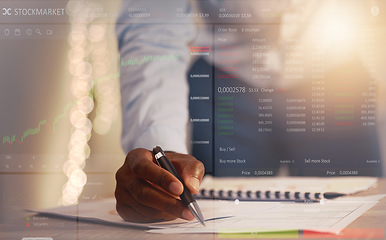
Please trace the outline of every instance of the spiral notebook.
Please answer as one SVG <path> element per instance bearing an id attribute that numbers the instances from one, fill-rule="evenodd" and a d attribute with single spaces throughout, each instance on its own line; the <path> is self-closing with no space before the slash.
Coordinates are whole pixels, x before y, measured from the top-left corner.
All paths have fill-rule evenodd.
<path id="1" fill-rule="evenodd" d="M 377 178 L 373 177 L 328 177 L 324 178 L 316 177 L 264 177 L 260 178 L 230 177 L 213 177 L 208 175 L 204 177 L 198 194 L 196 194 L 196 198 L 206 199 L 241 200 L 285 201 L 319 201 L 323 199 L 331 199 L 351 194 L 369 189 L 375 186 L 377 182 Z"/>

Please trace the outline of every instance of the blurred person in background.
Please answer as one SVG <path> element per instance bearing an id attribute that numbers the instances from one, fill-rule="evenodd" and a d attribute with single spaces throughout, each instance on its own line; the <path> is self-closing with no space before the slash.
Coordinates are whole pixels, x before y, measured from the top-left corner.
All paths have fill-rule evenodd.
<path id="1" fill-rule="evenodd" d="M 357 18 L 356 14 L 369 4 L 349 1 L 293 1 L 289 0 L 271 1 L 152 1 L 135 0 L 123 2 L 122 10 L 117 23 L 117 32 L 121 59 L 140 59 L 145 56 L 158 56 L 174 54 L 179 57 L 174 61 L 148 61 L 138 68 L 122 68 L 121 84 L 123 120 L 122 145 L 127 156 L 125 162 L 116 175 L 117 184 L 115 194 L 117 202 L 117 210 L 122 218 L 129 221 L 146 222 L 181 218 L 189 220 L 195 219 L 178 198 L 183 190 L 182 184 L 171 174 L 155 164 L 153 155 L 149 149 L 156 145 L 162 146 L 192 193 L 197 193 L 204 173 L 213 173 L 212 157 L 189 149 L 190 136 L 206 136 L 208 133 L 195 127 L 189 135 L 189 112 L 211 111 L 212 103 L 208 100 L 208 106 L 198 109 L 189 108 L 188 96 L 191 89 L 186 77 L 190 71 L 213 66 L 210 57 L 194 58 L 189 55 L 189 46 L 212 46 L 212 26 L 205 25 L 205 19 L 198 23 L 192 18 L 180 18 L 177 23 L 172 11 L 177 8 L 188 14 L 194 12 L 209 12 L 211 16 L 218 15 L 220 9 L 237 13 L 250 11 L 258 23 L 267 20 L 260 14 L 263 8 L 271 9 L 274 14 L 268 19 L 276 25 L 261 25 L 258 36 L 267 40 L 272 47 L 266 57 L 272 79 L 258 82 L 250 78 L 250 49 L 247 43 L 253 34 L 236 34 L 228 38 L 226 44 L 239 47 L 240 54 L 234 57 L 236 71 L 246 86 L 280 89 L 285 88 L 286 92 L 274 95 L 279 100 L 273 105 L 277 112 L 285 111 L 281 102 L 303 94 L 310 89 L 311 79 L 307 78 L 293 81 L 286 80 L 283 76 L 285 57 L 282 50 L 286 39 L 297 39 L 299 45 L 307 46 L 312 43 L 313 35 L 312 23 L 317 24 L 327 31 L 325 40 L 327 65 L 325 70 L 327 95 L 333 94 L 335 80 L 341 78 L 351 79 L 355 83 L 349 86 L 351 91 L 357 92 L 364 88 L 369 80 L 366 61 L 357 50 L 359 40 L 346 35 L 346 39 L 334 39 L 339 42 L 328 42 L 338 35 L 340 30 L 333 28 Z M 294 137 L 281 134 L 285 127 L 284 123 L 273 126 L 278 130 L 271 137 L 259 136 L 252 130 L 256 120 L 254 107 L 257 97 L 243 96 L 234 104 L 235 126 L 239 126 L 239 131 L 227 143 L 229 147 L 238 142 L 244 144 L 243 154 L 257 158 L 257 162 L 248 163 L 252 166 L 259 166 L 275 169 L 280 167 L 280 159 L 304 159 L 305 153 L 312 152 L 320 153 L 329 152 L 337 159 L 342 159 L 341 165 L 350 164 L 353 159 L 364 157 L 368 154 L 379 156 L 379 149 L 376 128 L 369 130 L 358 128 L 353 131 L 333 131 L 317 140 L 308 135 Z M 134 19 L 127 9 L 153 11 L 164 17 L 162 23 L 158 24 L 146 19 Z M 330 10 L 345 9 L 349 13 L 346 19 L 329 15 Z M 367 174 L 379 176 L 382 171 L 378 167 Z M 296 166 L 289 169 L 289 174 L 295 175 L 299 173 Z M 311 24 L 306 27 L 301 24 L 285 24 L 288 22 L 306 22 Z M 221 51 L 221 43 L 217 43 L 216 50 Z M 383 72 L 377 72 L 377 77 L 382 76 Z M 311 59 L 305 59 L 306 65 Z M 356 112 L 355 118 L 361 117 Z"/>

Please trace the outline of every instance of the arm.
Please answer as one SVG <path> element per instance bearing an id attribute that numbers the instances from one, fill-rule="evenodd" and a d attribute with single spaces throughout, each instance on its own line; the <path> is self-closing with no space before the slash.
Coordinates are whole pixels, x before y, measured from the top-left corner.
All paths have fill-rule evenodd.
<path id="1" fill-rule="evenodd" d="M 188 43 L 194 36 L 194 25 L 188 20 L 181 24 L 175 24 L 174 15 L 170 15 L 175 8 L 174 4 L 167 5 L 162 1 L 154 6 L 157 1 L 124 1 L 121 13 L 117 23 L 117 32 L 121 57 L 121 65 L 135 59 L 142 60 L 146 57 L 159 60 L 145 62 L 141 65 L 121 66 L 121 84 L 123 129 L 122 134 L 122 144 L 126 154 L 129 150 L 141 147 L 149 149 L 158 144 L 166 149 L 183 153 L 187 153 L 187 127 L 189 114 L 188 109 L 188 85 L 186 76 L 189 60 Z M 152 13 L 156 12 L 171 17 L 162 17 L 162 20 L 172 24 L 154 23 L 155 18 L 139 19 L 129 17 L 128 8 L 135 9 L 145 8 Z M 189 10 L 188 1 L 179 1 L 179 5 L 184 9 Z"/>
<path id="2" fill-rule="evenodd" d="M 178 217 L 190 220 L 194 218 L 178 197 L 182 193 L 183 189 L 181 182 L 170 173 L 155 164 L 155 159 L 151 152 L 147 150 L 156 145 L 162 145 L 165 149 L 183 153 L 187 153 L 188 95 L 188 84 L 186 79 L 189 57 L 187 44 L 194 35 L 194 26 L 189 21 L 182 24 L 173 24 L 172 20 L 173 14 L 167 13 L 175 10 L 176 1 L 170 1 L 171 5 L 167 5 L 165 1 L 139 1 L 124 1 L 121 14 L 117 24 L 117 32 L 121 57 L 120 65 L 121 75 L 122 110 L 123 124 L 122 143 L 124 150 L 128 152 L 124 165 L 116 172 L 116 179 L 117 183 L 115 193 L 117 204 L 116 209 L 122 218 L 129 221 L 146 222 L 164 220 L 170 220 Z M 204 173 L 204 168 L 203 164 L 190 155 L 176 153 L 168 153 L 169 158 L 192 193 L 196 193 Z M 165 21 L 172 24 L 143 22 L 139 23 L 130 18 L 127 11 L 129 7 L 133 9 L 146 9 L 152 13 L 165 14 Z M 178 1 L 179 5 L 188 11 L 189 7 L 188 1 Z"/>

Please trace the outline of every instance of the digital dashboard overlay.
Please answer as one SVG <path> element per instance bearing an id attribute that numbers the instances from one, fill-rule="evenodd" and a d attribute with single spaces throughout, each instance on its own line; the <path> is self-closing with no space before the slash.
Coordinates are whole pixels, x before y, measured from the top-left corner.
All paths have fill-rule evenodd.
<path id="1" fill-rule="evenodd" d="M 161 76 L 171 65 L 169 77 L 162 84 L 181 84 L 189 90 L 186 101 L 189 109 L 187 144 L 191 154 L 205 163 L 207 173 L 217 176 L 260 177 L 281 175 L 331 177 L 348 176 L 385 176 L 386 164 L 386 3 L 382 1 L 281 0 L 277 1 L 254 0 L 190 1 L 163 0 L 121 1 L 91 0 L 54 1 L 0 1 L 0 79 L 0 223 L 22 218 L 25 214 L 21 209 L 50 208 L 112 197 L 115 186 L 114 174 L 126 157 L 121 145 L 122 119 L 121 93 L 126 86 L 122 78 L 134 79 L 130 86 L 147 87 L 145 80 L 149 73 Z M 49 228 L 49 218 L 27 218 L 22 228 Z"/>

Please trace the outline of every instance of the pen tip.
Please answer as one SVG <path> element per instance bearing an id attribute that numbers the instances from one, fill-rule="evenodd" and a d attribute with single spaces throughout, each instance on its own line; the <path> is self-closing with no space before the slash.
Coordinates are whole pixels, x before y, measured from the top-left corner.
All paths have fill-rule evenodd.
<path id="1" fill-rule="evenodd" d="M 199 207 L 196 201 L 191 202 L 188 206 L 187 206 L 190 211 L 197 220 L 204 226 L 206 226 L 205 224 L 205 220 Z"/>

